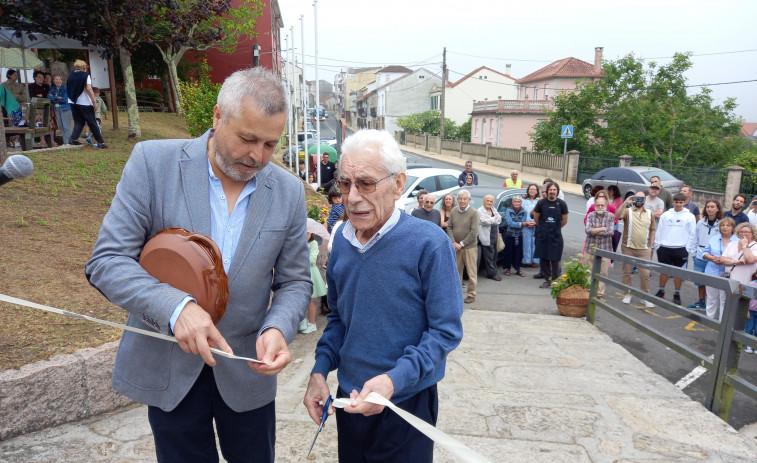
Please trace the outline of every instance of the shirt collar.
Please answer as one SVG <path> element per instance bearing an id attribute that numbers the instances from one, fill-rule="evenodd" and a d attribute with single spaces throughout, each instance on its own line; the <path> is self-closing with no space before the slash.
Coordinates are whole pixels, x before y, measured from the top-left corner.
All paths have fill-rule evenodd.
<path id="1" fill-rule="evenodd" d="M 352 245 L 362 252 L 366 252 L 371 247 L 384 235 L 390 231 L 398 222 L 402 213 L 399 209 L 395 208 L 392 214 L 385 224 L 380 229 L 364 246 L 358 239 L 356 235 L 356 231 L 349 220 L 344 225 L 342 228 L 342 234 Z"/>
<path id="2" fill-rule="evenodd" d="M 461 209 L 458 205 L 458 208 L 459 212 L 463 213 L 468 210 L 468 208 L 472 207 L 470 205 L 470 203 L 465 209 Z"/>

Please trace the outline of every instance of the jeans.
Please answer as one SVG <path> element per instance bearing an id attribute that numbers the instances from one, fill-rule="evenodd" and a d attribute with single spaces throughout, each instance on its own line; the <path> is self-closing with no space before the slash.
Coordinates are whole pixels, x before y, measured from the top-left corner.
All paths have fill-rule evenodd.
<path id="1" fill-rule="evenodd" d="M 746 321 L 745 333 L 753 336 L 757 336 L 757 312 L 749 310 L 748 312 L 749 316 Z"/>
<path id="2" fill-rule="evenodd" d="M 60 129 L 64 144 L 69 142 L 71 137 L 72 129 L 72 112 L 70 109 L 66 110 L 62 110 L 57 104 L 54 108 L 55 115 Z"/>

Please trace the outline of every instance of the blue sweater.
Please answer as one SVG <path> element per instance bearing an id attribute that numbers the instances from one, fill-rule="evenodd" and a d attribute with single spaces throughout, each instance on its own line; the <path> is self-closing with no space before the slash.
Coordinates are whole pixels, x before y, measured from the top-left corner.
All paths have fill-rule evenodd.
<path id="1" fill-rule="evenodd" d="M 444 377 L 447 354 L 458 346 L 462 338 L 462 291 L 456 267 L 454 247 L 442 229 L 430 222 L 402 213 L 398 223 L 366 252 L 361 253 L 340 232 L 335 236 L 327 270 L 329 313 L 324 332 L 316 347 L 314 372 L 326 376 L 337 367 L 339 384 L 348 393 L 353 389 L 360 391 L 366 381 L 385 372 L 392 378 L 395 390 L 392 401 L 398 403 L 435 384 Z"/>

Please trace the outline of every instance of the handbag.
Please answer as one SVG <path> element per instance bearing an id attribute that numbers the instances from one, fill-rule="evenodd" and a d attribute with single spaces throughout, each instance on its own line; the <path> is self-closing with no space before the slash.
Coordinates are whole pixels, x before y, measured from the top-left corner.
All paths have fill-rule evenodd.
<path id="1" fill-rule="evenodd" d="M 505 244 L 504 242 L 501 234 L 497 234 L 497 241 L 496 250 L 498 253 L 505 249 Z"/>
<path id="2" fill-rule="evenodd" d="M 735 268 L 736 265 L 735 264 L 731 267 L 730 271 L 723 272 L 720 276 L 724 278 L 730 278 L 731 273 Z M 743 250 L 742 252 L 736 260 L 739 260 L 744 255 Z M 751 249 L 751 248 L 753 245 L 752 246 L 748 246 L 746 247 Z"/>

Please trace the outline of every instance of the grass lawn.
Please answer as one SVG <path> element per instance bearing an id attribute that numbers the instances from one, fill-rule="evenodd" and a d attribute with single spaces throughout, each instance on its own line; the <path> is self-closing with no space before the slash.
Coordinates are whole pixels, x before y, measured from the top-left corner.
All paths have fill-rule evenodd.
<path id="1" fill-rule="evenodd" d="M 67 310 L 122 323 L 126 321 L 126 312 L 110 303 L 86 282 L 84 266 L 90 255 L 104 215 L 108 208 L 124 166 L 137 140 L 128 140 L 126 113 L 120 113 L 119 129 L 113 131 L 111 121 L 103 121 L 103 135 L 110 148 L 102 150 L 87 146 L 77 150 L 64 149 L 46 152 L 25 152 L 35 164 L 34 173 L 26 179 L 13 181 L 0 188 L 0 293 Z M 97 346 L 120 338 L 121 331 L 100 324 L 26 308 L 0 303 L 0 370 L 14 368 L 62 353 L 71 353 L 81 348 Z M 143 139 L 189 138 L 183 117 L 165 113 L 140 113 Z M 281 160 L 280 154 L 276 154 L 273 160 Z"/>

